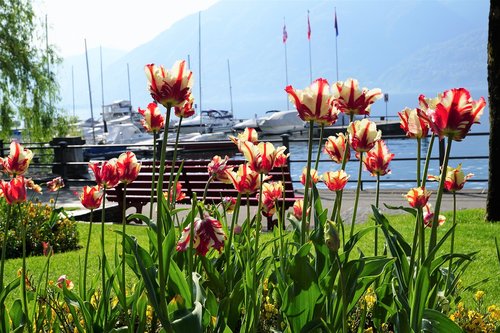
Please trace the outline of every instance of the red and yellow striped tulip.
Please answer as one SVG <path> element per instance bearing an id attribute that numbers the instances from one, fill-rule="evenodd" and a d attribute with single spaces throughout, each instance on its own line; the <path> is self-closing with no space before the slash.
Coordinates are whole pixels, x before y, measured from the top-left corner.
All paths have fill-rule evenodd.
<path id="1" fill-rule="evenodd" d="M 429 129 L 429 125 L 427 121 L 424 117 L 419 116 L 419 114 L 416 109 L 405 108 L 405 109 L 398 113 L 400 120 L 400 126 L 405 132 L 407 137 L 419 139 L 427 136 Z"/>
<path id="2" fill-rule="evenodd" d="M 194 234 L 193 247 L 198 255 L 205 256 L 211 247 L 221 252 L 224 245 L 224 241 L 226 237 L 221 224 L 218 220 L 205 214 L 204 219 L 197 218 L 191 223 L 183 229 L 181 237 L 177 244 L 176 251 L 186 251 L 189 247 L 190 242 L 191 228 L 194 224 L 193 236 Z"/>
<path id="3" fill-rule="evenodd" d="M 139 172 L 141 168 L 141 163 L 139 163 L 134 153 L 130 151 L 126 151 L 128 152 L 123 153 L 118 157 L 117 164 L 118 173 L 119 173 L 120 182 L 125 184 L 129 184 L 133 182 L 138 176 Z"/>
<path id="4" fill-rule="evenodd" d="M 319 177 L 316 169 L 312 168 L 310 170 L 310 182 L 308 186 L 308 187 L 312 187 L 312 184 L 316 184 L 319 180 Z M 300 178 L 301 183 L 305 186 L 307 179 L 307 167 L 304 167 Z"/>
<path id="5" fill-rule="evenodd" d="M 219 155 L 215 155 L 207 166 L 209 174 L 216 179 L 224 183 L 230 184 L 232 182 L 231 181 L 228 177 L 226 170 L 231 171 L 233 170 L 233 167 L 227 165 L 227 163 L 229 159 L 230 158 L 226 155 L 224 159 L 222 159 Z"/>
<path id="6" fill-rule="evenodd" d="M 416 187 L 418 188 L 413 188 L 409 190 L 407 194 L 403 196 L 408 200 L 408 201 L 411 207 L 418 208 L 422 208 L 426 205 L 431 194 L 431 192 L 427 191 L 425 188 L 421 187 Z"/>
<path id="7" fill-rule="evenodd" d="M 366 88 L 359 89 L 359 82 L 355 79 L 350 78 L 345 81 L 338 81 L 336 84 L 332 85 L 332 95 L 334 102 L 334 107 L 345 114 L 352 115 L 369 115 L 371 104 L 382 97 L 382 93 L 380 89 L 376 88 L 370 90 Z"/>
<path id="8" fill-rule="evenodd" d="M 24 176 L 16 176 L 7 182 L 1 179 L 0 186 L 4 197 L 9 205 L 18 204 L 26 201 L 26 182 Z"/>
<path id="9" fill-rule="evenodd" d="M 330 191 L 339 191 L 343 190 L 348 181 L 350 177 L 344 170 L 339 170 L 337 171 L 330 171 L 326 172 L 322 175 L 322 179 Z"/>
<path id="10" fill-rule="evenodd" d="M 149 132 L 159 133 L 162 128 L 163 130 L 164 124 L 164 118 L 161 113 L 160 109 L 157 104 L 153 102 L 154 103 L 149 103 L 146 109 L 138 108 L 138 112 L 145 118 L 141 119 L 141 123 L 145 130 Z"/>
<path id="11" fill-rule="evenodd" d="M 12 141 L 10 145 L 10 150 L 9 154 L 7 158 L 0 159 L 3 168 L 3 172 L 8 174 L 13 177 L 25 174 L 33 157 L 33 153 L 28 149 L 22 147 L 18 142 Z"/>
<path id="12" fill-rule="evenodd" d="M 343 133 L 339 133 L 335 136 L 329 136 L 326 141 L 324 147 L 323 152 L 328 154 L 332 160 L 336 163 L 342 163 L 344 156 L 346 148 L 347 139 Z M 350 158 L 350 150 L 348 150 L 346 157 L 347 162 Z"/>
<path id="13" fill-rule="evenodd" d="M 390 161 L 394 158 L 394 154 L 389 152 L 388 148 L 383 140 L 380 140 L 376 142 L 374 147 L 363 155 L 363 163 L 366 169 L 366 170 L 370 172 L 373 177 L 377 175 L 382 176 L 390 173 L 389 165 Z"/>
<path id="14" fill-rule="evenodd" d="M 377 131 L 376 124 L 366 118 L 355 121 L 348 126 L 347 131 L 349 135 L 349 142 L 351 147 L 357 152 L 365 152 L 371 150 L 374 146 L 377 141 L 380 140 L 382 134 L 380 130 Z"/>
<path id="15" fill-rule="evenodd" d="M 255 171 L 247 164 L 241 164 L 236 172 L 231 170 L 226 170 L 225 172 L 232 183 L 234 187 L 239 193 L 244 194 L 251 194 L 257 191 L 260 187 L 260 175 Z"/>
<path id="16" fill-rule="evenodd" d="M 101 189 L 98 185 L 94 185 L 96 186 L 85 186 L 83 187 L 83 191 L 80 196 L 80 201 L 85 208 L 90 209 L 98 209 L 101 205 L 103 197 L 103 193 Z"/>
<path id="17" fill-rule="evenodd" d="M 93 163 L 89 163 L 89 166 L 93 172 L 95 177 L 96 183 L 100 186 L 105 189 L 113 188 L 119 183 L 120 179 L 120 174 L 118 168 L 118 162 L 117 158 L 113 158 L 108 161 L 97 163 L 98 162 Z"/>
<path id="18" fill-rule="evenodd" d="M 189 96 L 182 105 L 175 106 L 174 111 L 174 112 L 177 117 L 187 118 L 192 116 L 195 114 L 194 103 L 194 99 L 192 95 L 190 94 Z"/>

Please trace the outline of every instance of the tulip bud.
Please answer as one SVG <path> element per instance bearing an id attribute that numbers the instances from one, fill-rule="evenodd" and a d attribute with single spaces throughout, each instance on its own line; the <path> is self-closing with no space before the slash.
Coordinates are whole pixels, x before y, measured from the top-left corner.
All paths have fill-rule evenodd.
<path id="1" fill-rule="evenodd" d="M 327 220 L 325 225 L 324 228 L 324 233 L 325 243 L 332 253 L 337 253 L 340 246 L 340 240 L 338 232 L 336 225 L 333 221 Z"/>

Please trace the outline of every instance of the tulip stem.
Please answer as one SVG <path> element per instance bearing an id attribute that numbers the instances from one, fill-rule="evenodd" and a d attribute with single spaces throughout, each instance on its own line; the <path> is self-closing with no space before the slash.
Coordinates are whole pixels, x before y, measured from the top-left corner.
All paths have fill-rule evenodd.
<path id="1" fill-rule="evenodd" d="M 311 181 L 311 168 L 312 150 L 314 123 L 315 122 L 311 120 L 309 123 L 309 130 L 308 149 L 308 153 L 306 169 L 306 181 L 304 187 L 304 196 L 302 216 L 301 223 L 301 245 L 304 245 L 306 241 L 307 217 L 307 212 L 309 204 L 308 200 L 309 198 L 309 189 Z M 311 210 L 310 214 L 314 213 Z"/>
<path id="2" fill-rule="evenodd" d="M 417 164 L 416 168 L 417 176 L 417 187 L 420 187 L 421 183 L 421 138 L 417 138 Z"/>
<path id="3" fill-rule="evenodd" d="M 378 211 L 379 206 L 379 202 L 380 182 L 380 175 L 381 174 L 377 173 L 376 188 L 376 193 L 375 206 L 377 209 Z M 376 225 L 375 231 L 374 250 L 374 255 L 377 256 L 378 254 L 378 230 L 377 221 L 375 218 L 375 227 Z"/>
<path id="4" fill-rule="evenodd" d="M 126 199 L 127 185 L 125 182 L 123 185 L 123 192 L 122 215 L 122 269 L 121 274 L 122 272 L 122 278 L 120 282 L 121 295 L 123 298 L 123 304 L 125 308 L 126 306 L 126 280 L 125 275 L 126 277 L 125 254 L 125 246 L 126 224 Z"/>
<path id="5" fill-rule="evenodd" d="M 213 180 L 214 179 L 214 175 L 212 173 L 209 178 L 205 186 L 203 195 L 203 199 L 202 201 L 204 205 L 206 198 L 206 197 L 208 190 L 209 186 Z"/>
<path id="6" fill-rule="evenodd" d="M 427 177 L 428 169 L 432 153 L 433 144 L 435 139 L 435 134 L 433 133 L 430 140 L 426 157 L 422 179 L 421 187 L 425 188 Z"/>
<path id="7" fill-rule="evenodd" d="M 228 291 L 232 290 L 233 284 L 232 286 L 233 281 L 232 277 L 229 271 L 231 268 L 231 251 L 232 243 L 234 235 L 234 227 L 237 220 L 238 219 L 239 211 L 241 203 L 241 194 L 242 193 L 238 192 L 235 209 L 234 210 L 231 222 L 231 226 L 229 232 L 229 237 L 227 245 L 225 247 L 225 252 L 227 260 L 226 261 L 227 264 L 226 269 L 226 273 L 228 277 L 229 281 L 229 286 Z"/>
<path id="8" fill-rule="evenodd" d="M 315 163 L 315 168 L 317 171 L 319 164 L 320 156 L 322 144 L 324 133 L 324 128 L 325 124 L 323 123 L 322 122 L 320 129 L 320 135 L 318 144 L 318 148 L 317 155 Z"/>
<path id="9" fill-rule="evenodd" d="M 167 202 L 169 206 L 175 207 L 176 198 L 177 196 L 176 190 L 177 188 L 175 183 L 174 186 L 173 191 L 171 191 L 172 187 L 172 182 L 173 182 L 176 163 L 177 155 L 177 148 L 179 140 L 181 125 L 183 118 L 184 117 L 180 117 L 178 124 L 175 143 L 171 165 L 171 169 L 169 177 L 168 194 L 168 198 Z M 177 171 L 180 172 L 180 170 Z M 173 196 L 173 198 L 170 197 Z"/>
<path id="10" fill-rule="evenodd" d="M 164 172 L 165 168 L 166 148 L 168 136 L 168 125 L 170 122 L 171 109 L 172 105 L 168 103 L 167 107 L 165 123 L 166 125 L 164 129 L 163 136 L 162 145 L 160 153 L 160 163 L 157 186 L 156 192 L 157 202 L 157 241 L 158 255 L 159 277 L 159 310 L 161 323 L 167 332 L 173 331 L 168 320 L 168 316 L 166 298 L 166 279 L 163 255 L 164 225 L 164 218 L 162 213 L 163 207 L 161 200 L 163 185 Z M 171 226 L 167 226 L 167 232 L 169 231 Z"/>
<path id="11" fill-rule="evenodd" d="M 4 273 L 4 267 L 6 254 L 6 250 L 7 244 L 10 225 L 11 213 L 11 205 L 8 205 L 7 218 L 5 221 L 5 226 L 4 231 L 2 248 L 0 266 L 0 290 L 3 290 L 4 284 L 3 285 Z"/>
<path id="12" fill-rule="evenodd" d="M 194 243 L 194 231 L 196 215 L 195 210 L 196 212 L 197 201 L 196 194 L 194 191 L 192 201 L 192 220 L 190 224 L 190 229 L 188 257 L 188 282 L 191 299 L 191 305 L 195 304 L 194 303 L 193 278 L 192 279 L 193 271 L 193 259 L 194 255 L 193 251 Z"/>
<path id="13" fill-rule="evenodd" d="M 32 327 L 30 323 L 29 324 L 28 307 L 27 297 L 26 282 L 27 273 L 26 270 L 26 235 L 27 231 L 26 229 L 26 225 L 22 218 L 22 214 L 20 202 L 17 205 L 19 213 L 19 217 L 21 222 L 22 238 L 22 274 L 21 279 L 22 279 L 21 283 L 22 287 L 22 297 L 23 311 L 26 318 L 28 330 L 30 332 L 32 332 Z"/>
<path id="14" fill-rule="evenodd" d="M 152 171 L 151 191 L 150 200 L 150 205 L 149 218 L 152 219 L 153 215 L 154 196 L 155 188 L 155 183 L 156 158 L 156 145 L 158 137 L 158 134 L 155 130 L 153 133 L 153 150 Z"/>
<path id="15" fill-rule="evenodd" d="M 338 200 L 338 204 L 336 208 L 337 210 L 337 220 L 336 218 L 337 223 L 341 223 L 341 225 L 343 232 L 343 244 L 345 247 L 344 234 L 344 228 L 343 221 L 341 218 L 341 214 L 342 200 L 344 188 L 337 193 Z M 345 139 L 345 148 L 342 160 L 341 169 L 345 171 L 346 165 L 350 151 L 349 141 L 348 136 L 348 132 L 346 132 Z M 350 113 L 349 118 L 350 116 L 350 123 L 352 123 L 354 119 L 354 115 Z"/>
<path id="16" fill-rule="evenodd" d="M 449 263 L 448 272 L 447 276 L 446 291 L 451 292 L 452 290 L 450 283 L 451 284 L 452 283 L 451 279 L 452 269 L 452 258 L 454 251 L 455 234 L 456 226 L 456 193 L 457 192 L 453 191 L 453 222 L 452 226 L 453 228 L 451 236 L 450 256 Z M 447 292 L 445 292 L 445 297 L 447 294 Z"/>
<path id="17" fill-rule="evenodd" d="M 435 248 L 437 240 L 437 230 L 442 197 L 444 190 L 444 185 L 446 177 L 447 167 L 451 149 L 452 139 L 448 138 L 443 164 L 441 168 L 440 180 L 436 200 L 431 232 L 429 243 L 429 254 Z"/>
<path id="18" fill-rule="evenodd" d="M 355 199 L 353 211 L 352 219 L 351 223 L 350 238 L 352 238 L 354 233 L 354 226 L 355 224 L 358 205 L 360 190 L 361 185 L 362 169 L 363 153 L 362 150 L 359 154 L 359 162 L 360 160 L 359 166 L 357 184 L 356 194 Z"/>
<path id="19" fill-rule="evenodd" d="M 93 223 L 93 214 L 94 210 L 92 209 L 91 208 L 90 212 L 88 237 L 87 238 L 86 248 L 84 260 L 83 286 L 83 290 L 82 299 L 87 300 L 86 294 L 87 290 L 86 288 L 87 284 L 86 285 L 87 279 L 87 270 L 88 262 L 89 246 L 91 238 L 92 229 Z"/>
<path id="20" fill-rule="evenodd" d="M 254 318 L 254 323 L 259 322 L 260 309 L 260 305 L 258 301 L 257 291 L 258 281 L 257 263 L 259 256 L 259 240 L 262 227 L 261 228 L 262 210 L 262 193 L 264 174 L 260 172 L 259 178 L 260 176 L 260 184 L 258 200 L 259 199 L 258 205 L 256 226 L 255 247 L 254 253 L 253 272 L 253 287 L 255 290 L 253 295 L 254 299 L 254 313 L 253 320 Z"/>
<path id="21" fill-rule="evenodd" d="M 106 187 L 104 187 L 103 192 L 103 198 L 102 203 L 103 205 L 101 215 L 101 240 L 100 238 L 101 244 L 101 270 L 102 288 L 102 292 L 100 301 L 102 302 L 103 306 L 104 313 L 104 317 L 103 327 L 106 327 L 107 322 L 108 308 L 108 304 L 109 300 L 106 299 L 106 287 L 105 270 L 106 266 L 105 245 L 105 230 L 104 226 L 105 222 L 105 214 L 106 192 Z"/>

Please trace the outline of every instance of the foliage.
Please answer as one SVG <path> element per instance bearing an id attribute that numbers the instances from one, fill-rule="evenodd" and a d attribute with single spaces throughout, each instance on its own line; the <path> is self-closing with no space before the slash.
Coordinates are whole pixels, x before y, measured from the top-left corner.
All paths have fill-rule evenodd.
<path id="1" fill-rule="evenodd" d="M 59 208 L 54 210 L 50 205 L 29 201 L 19 205 L 20 211 L 16 209 L 12 209 L 10 219 L 10 229 L 7 238 L 8 242 L 6 254 L 7 258 L 16 258 L 21 256 L 21 231 L 20 224 L 25 223 L 27 227 L 27 253 L 31 255 L 42 255 L 44 250 L 43 245 L 44 242 L 49 244 L 55 253 L 70 251 L 79 248 L 79 234 L 76 223 L 72 218 L 67 217 L 63 209 Z M 8 212 L 8 206 L 3 199 L 0 205 L 0 227 L 3 232 Z M 3 242 L 3 233 L 0 238 Z"/>
<path id="2" fill-rule="evenodd" d="M 32 6 L 32 2 L 27 0 L 5 0 L 0 7 L 0 91 L 1 109 L 0 114 L 2 129 L 2 139 L 9 140 L 11 136 L 11 127 L 16 114 L 24 125 L 25 141 L 49 141 L 53 135 L 52 131 L 56 118 L 62 113 L 54 107 L 58 99 L 58 86 L 55 77 L 55 67 L 60 61 L 52 45 L 46 46 L 44 32 L 44 23 L 36 16 Z"/>

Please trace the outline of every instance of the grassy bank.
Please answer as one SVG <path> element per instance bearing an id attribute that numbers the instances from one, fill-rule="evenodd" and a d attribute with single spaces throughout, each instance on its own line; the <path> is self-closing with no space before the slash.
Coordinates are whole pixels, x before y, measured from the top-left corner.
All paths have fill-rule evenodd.
<path id="1" fill-rule="evenodd" d="M 486 291 L 486 303 L 493 303 L 500 304 L 500 265 L 497 258 L 494 241 L 495 235 L 500 238 L 500 223 L 484 223 L 484 209 L 458 210 L 455 247 L 457 252 L 466 253 L 479 251 L 474 261 L 467 270 L 462 280 L 462 285 L 466 287 L 487 277 L 492 277 L 489 282 L 479 285 L 478 289 Z M 85 245 L 89 230 L 89 223 L 79 223 L 80 241 L 82 248 L 76 251 L 56 254 L 51 258 L 51 268 L 49 279 L 56 280 L 61 275 L 66 274 L 78 287 L 79 262 L 83 262 L 85 251 Z M 90 280 L 99 277 L 100 233 L 100 223 L 95 223 L 92 230 L 88 272 Z M 414 219 L 409 215 L 391 215 L 388 220 L 395 228 L 403 234 L 407 241 L 411 242 L 414 226 Z M 116 243 L 121 252 L 119 235 L 113 231 L 122 229 L 120 225 L 106 224 L 105 228 L 106 232 L 106 251 L 109 260 L 113 260 Z M 29 273 L 34 277 L 36 286 L 38 277 L 46 262 L 46 257 L 31 257 L 27 262 Z M 141 245 L 147 247 L 148 239 L 146 233 L 146 227 L 140 226 L 127 226 L 127 233 L 136 237 Z M 6 281 L 14 279 L 21 264 L 21 258 L 6 261 Z M 360 243 L 360 249 L 367 254 L 373 254 L 373 232 L 363 238 Z M 443 225 L 439 230 L 440 235 L 444 234 L 451 226 L 452 217 L 451 213 L 445 213 L 448 222 Z M 472 292 L 464 293 L 463 297 L 466 302 L 471 302 Z M 370 225 L 373 221 L 368 221 L 357 226 L 357 230 Z M 128 282 L 130 288 L 135 281 L 130 271 Z M 271 239 L 272 233 L 264 233 L 263 241 Z M 269 247 L 266 255 L 271 255 L 272 251 Z M 449 249 L 449 244 L 444 248 Z"/>

